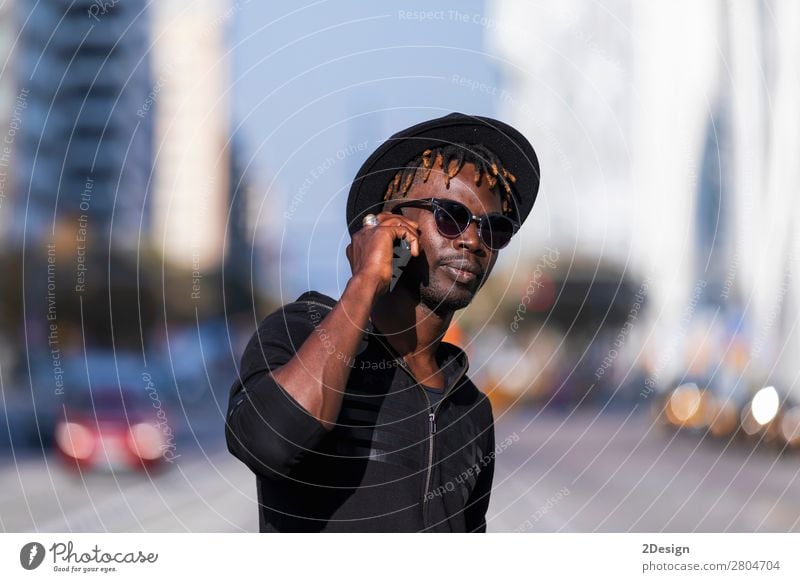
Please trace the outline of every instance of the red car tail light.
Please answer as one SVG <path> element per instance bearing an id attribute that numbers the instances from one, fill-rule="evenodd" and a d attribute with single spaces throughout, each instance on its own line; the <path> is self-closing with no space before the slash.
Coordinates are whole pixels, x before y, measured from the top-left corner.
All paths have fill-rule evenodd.
<path id="1" fill-rule="evenodd" d="M 90 430 L 81 424 L 74 422 L 63 422 L 58 425 L 55 432 L 55 437 L 56 443 L 60 450 L 68 456 L 78 460 L 85 460 L 89 458 L 94 451 L 96 439 Z"/>
<path id="2" fill-rule="evenodd" d="M 146 423 L 138 423 L 131 427 L 129 433 L 129 445 L 131 450 L 135 455 L 144 460 L 156 460 L 162 456 L 163 444 L 163 439 L 161 433 L 156 426 Z"/>

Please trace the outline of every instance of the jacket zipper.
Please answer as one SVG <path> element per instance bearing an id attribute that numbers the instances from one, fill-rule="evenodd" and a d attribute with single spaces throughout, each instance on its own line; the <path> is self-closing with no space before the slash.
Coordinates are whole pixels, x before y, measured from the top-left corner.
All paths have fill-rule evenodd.
<path id="1" fill-rule="evenodd" d="M 423 518 L 423 522 L 427 527 L 428 521 L 428 508 L 430 505 L 428 498 L 428 492 L 431 482 L 431 474 L 433 471 L 433 448 L 436 438 L 436 413 L 439 412 L 439 408 L 453 389 L 461 380 L 464 376 L 463 371 L 458 379 L 449 386 L 447 388 L 439 401 L 430 413 L 428 413 L 428 438 L 429 442 L 428 451 L 428 468 L 425 474 L 425 491 L 422 496 Z M 417 384 L 422 392 L 428 405 L 428 410 L 431 410 L 431 402 L 425 389 L 417 381 Z M 410 369 L 406 368 L 411 377 L 414 377 Z"/>
<path id="2" fill-rule="evenodd" d="M 453 388 L 458 385 L 464 375 L 463 371 L 459 376 L 457 380 L 448 387 L 440 400 L 428 415 L 429 424 L 428 427 L 428 439 L 429 443 L 425 485 L 422 501 L 423 513 L 423 522 L 427 527 L 428 503 L 428 496 L 432 471 L 433 457 L 436 428 L 436 413 Z M 396 359 L 401 367 L 408 373 L 422 392 L 427 404 L 427 409 L 431 411 L 430 399 L 422 386 L 411 371 L 404 359 L 401 357 Z"/>

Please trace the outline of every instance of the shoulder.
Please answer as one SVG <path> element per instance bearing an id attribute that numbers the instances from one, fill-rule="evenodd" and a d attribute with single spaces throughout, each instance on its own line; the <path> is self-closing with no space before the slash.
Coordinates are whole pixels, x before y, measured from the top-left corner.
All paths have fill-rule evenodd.
<path id="1" fill-rule="evenodd" d="M 458 387 L 452 398 L 460 404 L 469 408 L 470 414 L 474 416 L 483 427 L 494 423 L 491 403 L 487 395 L 477 387 L 468 374 L 470 365 L 467 353 L 457 345 L 442 341 L 441 346 L 445 355 L 443 356 L 446 362 L 458 364 L 464 371 Z"/>
<path id="2" fill-rule="evenodd" d="M 264 317 L 259 325 L 257 333 L 264 331 L 274 333 L 283 329 L 290 331 L 288 323 L 309 328 L 317 325 L 336 304 L 336 300 L 324 294 L 312 290 L 301 294 L 298 298 L 279 307 Z"/>
<path id="3" fill-rule="evenodd" d="M 332 309 L 336 305 L 337 301 L 331 297 L 315 290 L 309 290 L 300 295 L 295 301 L 289 304 L 290 305 L 315 306 L 328 309 Z"/>
<path id="4" fill-rule="evenodd" d="M 328 296 L 315 291 L 307 291 L 294 300 L 279 307 L 271 312 L 261 320 L 245 348 L 242 358 L 242 367 L 248 371 L 266 369 L 284 362 L 295 353 L 334 306 L 336 302 Z"/>
<path id="5" fill-rule="evenodd" d="M 493 411 L 489 397 L 483 392 L 476 387 L 478 394 L 478 399 L 476 403 L 476 408 L 481 419 L 486 425 L 493 425 L 494 421 Z"/>
<path id="6" fill-rule="evenodd" d="M 468 375 L 465 374 L 458 389 L 454 395 L 461 405 L 465 405 L 469 407 L 469 414 L 475 418 L 479 425 L 485 427 L 493 425 L 494 419 L 491 402 L 487 395 L 475 385 Z"/>

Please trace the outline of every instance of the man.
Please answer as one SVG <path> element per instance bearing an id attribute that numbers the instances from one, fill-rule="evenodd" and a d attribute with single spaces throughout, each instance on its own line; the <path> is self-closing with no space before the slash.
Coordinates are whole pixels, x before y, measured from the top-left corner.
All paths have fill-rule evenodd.
<path id="1" fill-rule="evenodd" d="M 338 301 L 312 290 L 264 318 L 244 352 L 238 378 L 231 390 L 225 433 L 228 449 L 257 475 L 260 531 L 321 531 L 484 532 L 493 476 L 495 448 L 492 409 L 486 396 L 469 380 L 466 353 L 442 339 L 456 310 L 466 307 L 492 271 L 499 253 L 531 211 L 539 186 L 539 165 L 531 144 L 512 127 L 492 119 L 454 113 L 404 129 L 382 144 L 361 167 L 350 190 L 347 206 L 348 227 L 352 240 L 345 251 L 353 273 Z M 401 238 L 409 243 L 412 257 L 390 293 L 394 247 Z"/>

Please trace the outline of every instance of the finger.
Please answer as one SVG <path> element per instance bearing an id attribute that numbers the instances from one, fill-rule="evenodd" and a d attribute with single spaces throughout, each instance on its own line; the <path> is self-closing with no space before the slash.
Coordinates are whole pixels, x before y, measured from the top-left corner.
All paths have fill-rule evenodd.
<path id="1" fill-rule="evenodd" d="M 418 225 L 412 221 L 404 221 L 395 221 L 383 223 L 381 226 L 386 226 L 398 228 L 406 228 L 410 232 L 416 236 L 420 236 L 421 232 Z"/>
<path id="2" fill-rule="evenodd" d="M 379 224 L 390 223 L 389 220 L 397 219 L 391 223 L 407 223 L 413 226 L 414 230 L 419 228 L 419 223 L 407 217 L 389 212 L 383 212 L 378 215 Z"/>
<path id="3" fill-rule="evenodd" d="M 410 254 L 413 256 L 417 256 L 418 252 L 418 241 L 416 237 L 407 237 L 408 242 L 409 244 Z"/>
<path id="4" fill-rule="evenodd" d="M 418 256 L 419 252 L 419 231 L 408 225 L 399 225 L 395 228 L 401 229 L 400 237 L 405 239 L 409 244 L 409 248 L 412 256 Z M 396 230 L 394 236 L 398 236 Z"/>
<path id="5" fill-rule="evenodd" d="M 394 224 L 390 225 L 381 225 L 392 230 L 395 236 L 405 238 L 410 241 L 412 238 L 416 238 L 418 235 L 416 229 L 406 224 Z"/>
<path id="6" fill-rule="evenodd" d="M 397 225 L 392 236 L 406 239 L 408 241 L 412 256 L 418 256 L 419 252 L 419 236 L 415 230 L 407 225 Z"/>

